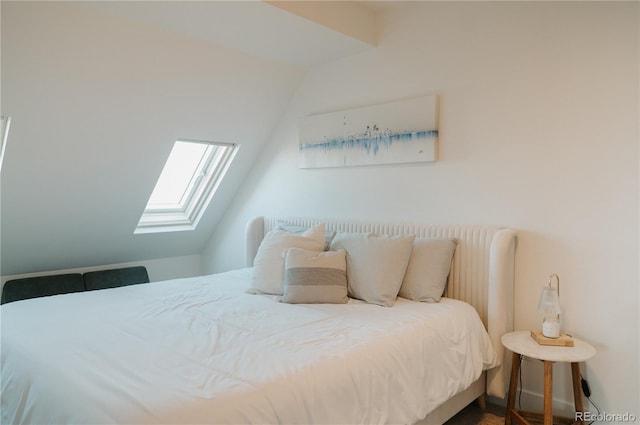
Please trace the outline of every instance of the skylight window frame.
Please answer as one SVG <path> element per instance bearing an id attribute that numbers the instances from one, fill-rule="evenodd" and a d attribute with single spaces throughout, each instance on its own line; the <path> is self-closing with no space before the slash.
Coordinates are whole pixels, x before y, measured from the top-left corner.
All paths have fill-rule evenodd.
<path id="1" fill-rule="evenodd" d="M 151 207 L 150 200 L 145 209 L 145 213 L 172 213 L 185 212 L 193 198 L 194 192 L 198 189 L 197 185 L 200 183 L 197 180 L 207 173 L 212 161 L 212 154 L 213 146 L 217 146 L 216 144 L 204 142 L 196 141 L 179 140 L 175 143 L 197 143 L 207 145 L 199 162 L 196 167 L 190 180 L 185 189 L 180 201 L 177 206 L 172 206 L 160 207 Z"/>
<path id="2" fill-rule="evenodd" d="M 206 144 L 207 148 L 196 168 L 181 198 L 179 206 L 155 207 L 149 207 L 149 201 L 133 233 L 137 234 L 194 230 L 228 170 L 239 148 L 238 143 L 208 141 L 185 139 L 180 139 L 175 142 Z"/>

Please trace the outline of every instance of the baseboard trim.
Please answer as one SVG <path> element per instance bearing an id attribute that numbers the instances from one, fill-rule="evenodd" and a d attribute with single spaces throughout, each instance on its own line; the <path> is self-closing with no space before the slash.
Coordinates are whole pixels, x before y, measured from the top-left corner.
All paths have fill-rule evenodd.
<path id="1" fill-rule="evenodd" d="M 543 394 L 524 389 L 521 393 L 521 409 L 529 411 L 543 411 L 544 399 Z M 570 417 L 574 417 L 575 413 L 573 401 L 569 402 L 561 399 L 553 398 L 553 409 L 554 415 Z M 488 396 L 487 402 L 506 408 L 506 399 L 502 399 L 494 397 Z M 518 407 L 518 393 L 516 393 L 516 407 Z"/>

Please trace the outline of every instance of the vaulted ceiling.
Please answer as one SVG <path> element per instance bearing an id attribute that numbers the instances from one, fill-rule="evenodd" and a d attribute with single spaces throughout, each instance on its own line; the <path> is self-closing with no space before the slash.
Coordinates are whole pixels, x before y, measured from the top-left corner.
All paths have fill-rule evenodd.
<path id="1" fill-rule="evenodd" d="M 8 275 L 194 254 L 199 253 L 278 122 L 309 67 L 372 49 L 375 43 L 375 11 L 368 3 L 344 2 L 262 2 L 258 1 L 200 2 L 0 2 L 2 26 L 1 102 L 2 114 L 13 117 L 1 175 L 0 232 L 1 275 Z M 174 141 L 179 138 L 237 142 L 241 147 L 232 167 L 195 231 L 137 235 L 132 234 Z"/>

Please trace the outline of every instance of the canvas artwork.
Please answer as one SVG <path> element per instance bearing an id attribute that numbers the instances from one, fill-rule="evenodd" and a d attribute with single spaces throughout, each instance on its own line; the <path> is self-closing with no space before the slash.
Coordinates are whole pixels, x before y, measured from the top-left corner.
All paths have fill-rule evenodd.
<path id="1" fill-rule="evenodd" d="M 299 140 L 300 168 L 318 168 L 400 163 L 434 162 L 437 158 L 437 96 L 434 95 L 359 108 L 305 117 L 300 123 Z"/>

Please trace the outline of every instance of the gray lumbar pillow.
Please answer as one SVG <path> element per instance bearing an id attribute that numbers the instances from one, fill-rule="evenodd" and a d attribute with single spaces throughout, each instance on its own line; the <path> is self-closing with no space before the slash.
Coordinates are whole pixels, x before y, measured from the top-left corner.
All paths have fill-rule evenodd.
<path id="1" fill-rule="evenodd" d="M 318 252 L 297 248 L 289 248 L 285 255 L 285 281 L 282 301 L 288 303 L 347 303 L 346 255 L 345 250 Z"/>
<path id="2" fill-rule="evenodd" d="M 443 294 L 450 271 L 452 260 L 457 244 L 457 239 L 435 239 L 419 238 L 414 241 L 413 249 L 398 296 L 416 301 L 439 302 Z"/>

